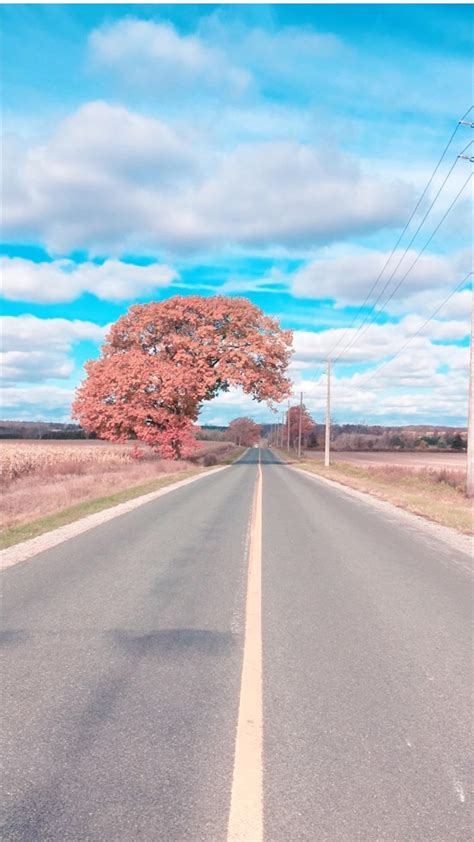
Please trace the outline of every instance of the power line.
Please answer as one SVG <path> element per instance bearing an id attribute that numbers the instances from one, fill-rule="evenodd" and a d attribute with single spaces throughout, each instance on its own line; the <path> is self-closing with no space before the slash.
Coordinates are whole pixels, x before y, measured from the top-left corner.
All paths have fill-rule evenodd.
<path id="1" fill-rule="evenodd" d="M 364 326 L 373 321 L 370 317 L 377 314 L 374 310 L 406 256 L 413 243 L 425 222 L 455 167 L 460 156 L 457 156 L 430 205 L 409 242 L 395 268 L 386 281 L 382 289 L 373 303 L 369 311 L 357 329 L 355 334 L 350 338 L 349 342 L 339 353 L 333 360 L 336 361 L 340 358 L 343 353 L 353 346 L 360 332 L 365 333 Z M 391 299 L 404 281 L 411 270 L 426 249 L 428 245 L 457 200 L 467 185 L 471 177 L 470 175 L 458 193 L 425 245 L 409 269 L 395 287 L 391 294 L 383 303 L 378 312 L 382 310 Z M 463 152 L 473 144 L 472 140 L 465 148 Z"/>
<path id="2" fill-rule="evenodd" d="M 346 329 L 346 333 L 354 325 L 376 288 L 386 268 L 390 262 L 427 192 L 444 158 L 455 137 L 460 125 L 465 125 L 474 126 L 472 123 L 464 123 L 465 119 L 473 109 L 474 105 L 472 105 L 458 121 L 442 152 L 442 153 L 411 214 L 396 242 L 388 258 L 385 262 L 364 301 L 355 315 L 350 324 Z M 331 350 L 328 356 L 332 356 L 342 340 L 345 334 L 343 333 Z"/>
<path id="3" fill-rule="evenodd" d="M 434 179 L 445 156 L 455 137 L 460 125 L 467 125 L 473 129 L 474 123 L 464 121 L 473 109 L 473 104 L 458 121 L 439 158 L 409 218 L 397 240 L 390 254 L 379 273 L 365 299 L 350 323 L 326 356 L 332 359 L 335 351 L 356 322 L 378 284 L 382 276 L 390 262 Z M 401 258 L 366 317 L 359 326 L 355 334 L 350 338 L 349 343 L 334 359 L 336 362 L 341 356 L 343 351 L 347 350 L 354 344 L 356 336 L 363 327 L 390 281 L 402 262 L 448 179 L 458 160 L 471 145 L 471 141 L 455 160 L 418 228 Z M 320 363 L 314 376 L 315 381 L 323 371 L 323 367 Z"/>
<path id="4" fill-rule="evenodd" d="M 418 253 L 409 267 L 377 311 L 371 311 L 374 316 L 378 315 L 392 299 L 398 290 L 404 282 L 431 242 L 439 229 L 453 208 L 459 198 L 472 178 L 472 172 L 468 177 L 443 215 L 423 247 Z M 367 320 L 361 323 L 356 333 L 349 342 L 335 359 L 335 361 L 340 358 L 341 354 L 347 352 L 354 345 L 357 338 L 360 339 L 366 332 L 373 322 L 373 317 L 367 324 Z M 380 295 L 374 304 L 375 306 L 380 298 Z"/>
<path id="5" fill-rule="evenodd" d="M 365 386 L 375 377 L 379 374 L 381 370 L 396 359 L 407 347 L 424 329 L 449 301 L 462 287 L 466 282 L 474 273 L 470 270 L 464 277 L 451 291 L 447 297 L 442 302 L 416 331 L 408 339 L 391 358 L 383 363 L 372 372 L 371 372 L 369 376 L 359 384 L 358 388 Z"/>

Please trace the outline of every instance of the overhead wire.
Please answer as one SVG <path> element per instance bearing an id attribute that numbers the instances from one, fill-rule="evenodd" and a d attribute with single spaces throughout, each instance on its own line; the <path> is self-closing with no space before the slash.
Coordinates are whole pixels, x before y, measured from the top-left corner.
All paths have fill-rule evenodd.
<path id="1" fill-rule="evenodd" d="M 468 177 L 427 241 L 410 266 L 379 309 L 374 314 L 374 310 L 403 261 L 434 206 L 451 175 L 458 161 L 463 154 L 474 143 L 470 141 L 454 161 L 426 212 L 396 266 L 387 280 L 365 317 L 348 343 L 334 359 L 334 353 L 358 319 L 377 287 L 417 212 L 439 169 L 461 125 L 466 125 L 465 119 L 474 108 L 472 104 L 457 122 L 430 176 L 392 250 L 381 269 L 365 298 L 351 322 L 328 353 L 326 358 L 331 358 L 335 363 L 348 350 L 355 344 L 356 339 L 365 333 L 373 319 L 367 324 L 370 315 L 376 316 L 390 301 L 408 276 L 428 246 L 450 212 L 472 177 L 472 174 Z M 314 375 L 315 381 L 323 371 L 323 367 L 320 363 Z M 474 128 L 474 123 L 470 123 L 470 127 Z M 458 286 L 448 298 L 456 291 Z"/>
<path id="2" fill-rule="evenodd" d="M 444 299 L 424 322 L 390 358 L 384 362 L 374 370 L 370 372 L 369 376 L 364 379 L 358 384 L 358 388 L 365 386 L 379 374 L 381 370 L 394 361 L 408 346 L 426 327 L 444 307 L 455 294 L 460 291 L 466 282 L 474 273 L 470 270 L 463 278 L 451 291 L 448 296 Z"/>
<path id="3" fill-rule="evenodd" d="M 374 321 L 371 316 L 376 315 L 383 309 L 400 287 L 419 258 L 433 238 L 435 234 L 465 188 L 473 174 L 470 175 L 460 190 L 423 248 L 413 263 L 409 270 L 396 285 L 395 288 L 389 296 L 382 304 L 378 311 L 374 311 L 376 307 L 405 258 L 444 188 L 452 173 L 460 157 L 457 156 L 444 179 L 435 196 L 410 240 L 396 266 L 385 282 L 382 288 L 365 317 L 349 341 L 332 361 L 336 362 L 348 350 L 353 346 L 355 342 L 365 331 L 363 329 L 366 324 Z M 463 152 L 471 146 L 473 142 L 472 140 L 465 148 Z"/>
<path id="4" fill-rule="evenodd" d="M 387 305 L 393 298 L 430 244 L 439 229 L 451 211 L 474 175 L 471 173 L 466 180 L 452 201 L 422 248 L 418 253 L 405 273 L 394 287 L 379 309 L 372 314 L 375 316 L 379 315 Z M 373 318 L 368 322 L 362 322 L 357 336 L 354 336 L 352 341 L 347 344 L 341 353 L 345 353 L 352 348 L 357 338 L 360 339 L 374 322 Z M 340 354 L 334 361 L 340 358 Z"/>
<path id="5" fill-rule="evenodd" d="M 457 122 L 455 127 L 442 152 L 417 202 L 395 244 L 390 254 L 379 273 L 362 304 L 346 329 L 345 333 L 352 328 L 366 305 L 370 299 L 387 267 L 401 242 L 436 175 L 455 137 L 460 126 L 473 109 L 474 105 L 473 104 Z M 332 348 L 328 355 L 332 357 L 334 352 L 340 344 L 346 334 L 342 334 L 336 343 Z M 455 163 L 458 161 L 456 157 Z"/>
<path id="6" fill-rule="evenodd" d="M 457 122 L 429 178 L 392 250 L 360 307 L 350 323 L 326 356 L 331 359 L 335 351 L 356 322 L 377 286 L 396 251 L 435 177 L 453 141 L 460 126 L 464 124 L 466 118 L 474 108 L 472 104 Z M 448 179 L 459 157 L 457 156 L 447 176 L 444 180 L 424 218 L 394 271 L 389 280 L 400 265 L 424 222 Z M 317 380 L 323 370 L 323 365 L 319 363 L 313 379 Z M 471 145 L 472 140 L 460 154 L 464 152 Z M 359 327 L 357 332 L 365 324 L 366 318 Z M 370 313 L 378 302 L 380 295 L 375 302 Z M 350 344 L 352 346 L 355 337 L 351 337 Z M 341 352 L 334 361 L 338 360 L 342 354 Z M 470 127 L 474 127 L 474 123 L 470 123 Z M 386 289 L 387 283 L 381 293 Z M 349 344 L 344 350 L 348 350 Z"/>

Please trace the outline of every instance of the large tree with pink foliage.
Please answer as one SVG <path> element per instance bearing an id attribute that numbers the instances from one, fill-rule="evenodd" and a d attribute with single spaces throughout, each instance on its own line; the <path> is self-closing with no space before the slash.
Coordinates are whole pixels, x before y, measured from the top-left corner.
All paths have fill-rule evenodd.
<path id="1" fill-rule="evenodd" d="M 165 458 L 180 458 L 189 455 L 194 448 L 193 426 L 203 403 L 235 385 L 258 401 L 279 402 L 289 394 L 290 383 L 286 373 L 291 353 L 292 332 L 282 330 L 277 320 L 267 316 L 247 299 L 223 297 L 177 296 L 162 302 L 134 306 L 112 326 L 98 359 L 86 364 L 87 379 L 78 388 L 72 414 L 85 429 L 105 439 L 119 441 L 135 438 L 154 447 Z"/>

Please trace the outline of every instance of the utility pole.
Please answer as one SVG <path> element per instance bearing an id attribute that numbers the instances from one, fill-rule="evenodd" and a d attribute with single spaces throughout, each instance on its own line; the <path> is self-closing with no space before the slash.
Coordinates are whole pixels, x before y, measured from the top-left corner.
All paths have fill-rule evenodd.
<path id="1" fill-rule="evenodd" d="M 299 420 L 298 443 L 298 458 L 301 458 L 301 450 L 302 428 L 302 418 L 303 396 L 303 391 L 300 394 L 300 405 Z"/>
<path id="2" fill-rule="evenodd" d="M 331 368 L 331 361 L 328 357 L 327 366 L 327 391 L 326 414 L 325 443 L 325 459 L 324 463 L 326 468 L 330 466 L 330 441 L 331 427 L 330 390 Z"/>
<path id="3" fill-rule="evenodd" d="M 290 402 L 288 399 L 287 414 L 287 447 L 288 453 L 290 450 Z"/>
<path id="4" fill-rule="evenodd" d="M 469 387 L 468 410 L 467 459 L 467 470 L 466 493 L 469 498 L 474 498 L 474 280 L 473 282 L 471 296 L 471 330 L 470 353 Z"/>

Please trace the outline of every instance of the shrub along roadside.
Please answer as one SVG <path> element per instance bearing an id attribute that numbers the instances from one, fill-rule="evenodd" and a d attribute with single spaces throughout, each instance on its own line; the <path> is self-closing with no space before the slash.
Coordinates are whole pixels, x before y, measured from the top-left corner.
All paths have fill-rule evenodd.
<path id="1" fill-rule="evenodd" d="M 206 467 L 225 464 L 231 464 L 248 448 L 244 447 L 239 447 L 229 442 L 222 445 L 214 450 L 204 450 L 204 452 L 191 457 L 187 461 Z"/>

